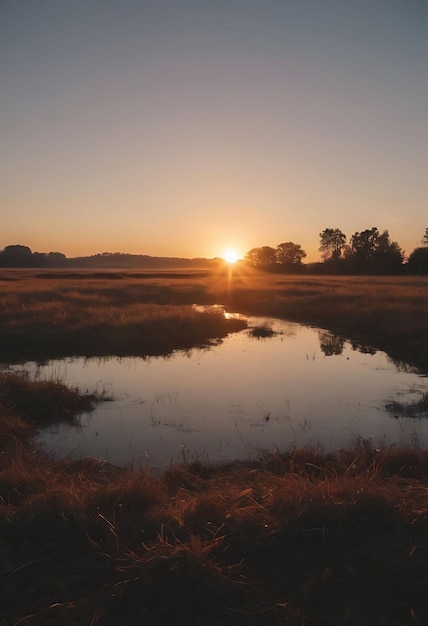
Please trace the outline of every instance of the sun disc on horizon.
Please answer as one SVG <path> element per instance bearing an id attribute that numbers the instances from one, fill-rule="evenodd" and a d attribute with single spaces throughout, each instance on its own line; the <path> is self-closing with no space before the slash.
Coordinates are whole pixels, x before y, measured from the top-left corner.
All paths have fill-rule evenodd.
<path id="1" fill-rule="evenodd" d="M 223 255 L 223 259 L 228 263 L 232 264 L 237 262 L 240 257 L 236 250 L 230 249 L 228 249 L 224 251 Z"/>

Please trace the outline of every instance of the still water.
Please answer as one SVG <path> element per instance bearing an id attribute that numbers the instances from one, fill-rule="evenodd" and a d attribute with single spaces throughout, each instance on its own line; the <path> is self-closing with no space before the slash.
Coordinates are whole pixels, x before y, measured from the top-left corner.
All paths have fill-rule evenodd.
<path id="1" fill-rule="evenodd" d="M 397 367 L 383 352 L 365 353 L 325 331 L 279 320 L 249 318 L 249 326 L 266 325 L 276 333 L 268 338 L 254 338 L 248 330 L 232 334 L 214 348 L 174 354 L 169 357 L 148 358 L 71 359 L 51 362 L 42 366 L 26 365 L 40 379 L 58 378 L 85 391 L 102 391 L 113 397 L 113 401 L 101 402 L 92 413 L 80 416 L 78 426 L 56 426 L 41 432 L 39 440 L 61 456 L 92 456 L 122 465 L 132 461 L 135 466 L 161 470 L 173 462 L 200 460 L 214 462 L 254 457 L 262 451 L 277 449 L 283 451 L 292 446 L 308 445 L 327 451 L 352 446 L 361 437 L 371 439 L 376 446 L 393 443 L 408 444 L 415 440 L 425 446 L 428 439 L 428 421 L 425 416 L 396 418 L 384 407 L 392 401 L 413 402 L 426 392 L 427 380 Z"/>

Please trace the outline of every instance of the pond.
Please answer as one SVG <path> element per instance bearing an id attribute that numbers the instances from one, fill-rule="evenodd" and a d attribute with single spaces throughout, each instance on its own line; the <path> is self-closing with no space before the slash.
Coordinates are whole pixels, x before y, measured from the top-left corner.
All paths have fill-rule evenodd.
<path id="1" fill-rule="evenodd" d="M 361 438 L 370 439 L 374 445 L 407 444 L 417 440 L 422 446 L 427 443 L 428 421 L 423 411 L 414 416 L 400 417 L 400 407 L 414 406 L 426 392 L 426 379 L 394 364 L 384 353 L 360 349 L 323 330 L 274 319 L 248 318 L 250 328 L 230 335 L 217 346 L 164 357 L 140 358 L 66 359 L 42 365 L 26 364 L 25 368 L 41 379 L 58 379 L 84 390 L 105 391 L 114 400 L 100 403 L 92 413 L 79 416 L 79 426 L 56 425 L 40 433 L 39 440 L 60 456 L 91 456 L 122 465 L 132 462 L 137 467 L 146 466 L 154 471 L 161 471 L 173 463 L 184 461 L 218 462 L 255 457 L 262 452 L 277 449 L 283 452 L 293 446 L 312 446 L 324 451 L 353 446 Z"/>

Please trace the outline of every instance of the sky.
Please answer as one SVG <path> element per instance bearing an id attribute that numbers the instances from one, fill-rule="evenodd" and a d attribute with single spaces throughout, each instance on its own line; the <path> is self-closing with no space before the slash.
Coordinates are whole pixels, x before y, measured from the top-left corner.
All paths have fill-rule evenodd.
<path id="1" fill-rule="evenodd" d="M 216 257 L 229 247 L 243 255 L 254 247 L 292 241 L 301 245 L 310 261 L 319 260 L 319 233 L 326 228 L 339 228 L 347 235 L 375 226 L 390 233 L 407 254 L 420 244 L 428 223 L 428 0 L 0 0 L 0 246 L 23 244 L 38 252 L 61 251 L 69 257 L 106 252 L 125 252 L 157 256 Z"/>

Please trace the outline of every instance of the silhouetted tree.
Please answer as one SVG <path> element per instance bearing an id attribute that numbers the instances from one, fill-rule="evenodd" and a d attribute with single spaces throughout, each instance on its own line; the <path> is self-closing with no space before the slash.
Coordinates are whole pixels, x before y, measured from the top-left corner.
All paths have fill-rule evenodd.
<path id="1" fill-rule="evenodd" d="M 264 269 L 270 269 L 274 267 L 276 263 L 275 249 L 269 246 L 261 246 L 263 247 L 255 248 L 251 249 L 246 255 L 246 259 L 252 266 Z"/>
<path id="2" fill-rule="evenodd" d="M 370 261 L 376 248 L 376 244 L 379 234 L 378 229 L 374 227 L 373 228 L 365 230 L 361 232 L 356 232 L 352 235 L 347 252 L 347 256 L 351 258 L 353 262 L 357 267 L 364 268 L 368 267 Z"/>
<path id="3" fill-rule="evenodd" d="M 290 241 L 278 245 L 275 251 L 276 262 L 285 269 L 291 270 L 300 268 L 302 265 L 302 261 L 306 256 L 306 252 L 302 249 L 300 244 L 296 244 Z"/>
<path id="4" fill-rule="evenodd" d="M 66 261 L 67 261 L 66 257 L 63 253 L 57 252 L 50 252 L 46 255 L 47 257 L 46 261 L 48 266 L 55 267 L 63 267 L 66 265 Z"/>
<path id="5" fill-rule="evenodd" d="M 336 262 L 341 259 L 346 243 L 346 235 L 339 229 L 326 228 L 325 230 L 320 233 L 320 245 L 319 250 L 321 253 L 324 262 Z"/>
<path id="6" fill-rule="evenodd" d="M 0 256 L 0 262 L 3 267 L 31 267 L 32 252 L 30 248 L 26 246 L 18 245 L 10 245 L 5 247 Z"/>
<path id="7" fill-rule="evenodd" d="M 34 267 L 41 267 L 39 268 L 46 267 L 48 264 L 47 259 L 47 255 L 43 253 L 35 252 L 33 252 L 31 256 L 31 266 Z"/>
<path id="8" fill-rule="evenodd" d="M 373 270 L 380 273 L 394 273 L 399 271 L 404 261 L 404 255 L 398 243 L 390 240 L 389 232 L 385 230 L 378 236 L 377 245 L 373 257 Z"/>
<path id="9" fill-rule="evenodd" d="M 380 234 L 377 228 L 373 228 L 354 233 L 351 238 L 349 246 L 345 250 L 345 256 L 352 270 L 357 271 L 375 273 L 393 273 L 399 270 L 403 262 L 404 255 L 398 243 L 390 241 L 389 234 L 387 230 Z"/>
<path id="10" fill-rule="evenodd" d="M 426 228 L 425 231 L 425 233 L 422 239 L 422 242 L 423 246 L 428 246 L 428 228 Z"/>
<path id="11" fill-rule="evenodd" d="M 406 270 L 410 273 L 415 274 L 419 274 L 428 275 L 428 245 L 423 247 L 419 247 L 413 250 L 409 257 L 406 266 Z"/>

